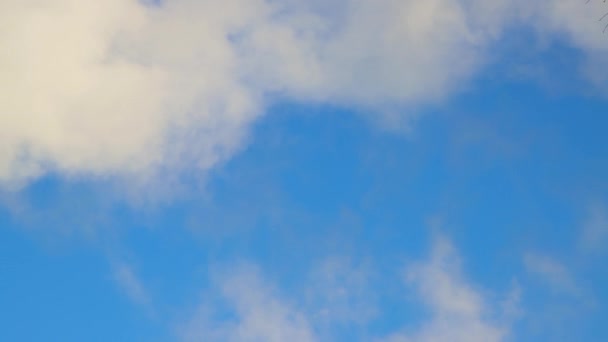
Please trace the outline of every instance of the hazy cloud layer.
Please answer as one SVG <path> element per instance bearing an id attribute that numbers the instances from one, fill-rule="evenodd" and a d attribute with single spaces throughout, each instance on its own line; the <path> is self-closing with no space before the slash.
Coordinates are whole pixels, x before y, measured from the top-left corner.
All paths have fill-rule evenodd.
<path id="1" fill-rule="evenodd" d="M 0 1 L 0 127 L 0 183 L 17 185 L 51 171 L 68 175 L 153 177 L 185 168 L 207 169 L 232 155 L 242 144 L 250 124 L 274 98 L 332 103 L 394 113 L 400 110 L 439 100 L 457 91 L 485 63 L 485 53 L 506 25 L 520 20 L 533 23 L 543 32 L 564 34 L 574 46 L 590 52 L 588 72 L 598 83 L 605 79 L 601 59 L 607 49 L 597 18 L 601 4 L 594 2 L 586 6 L 580 1 L 557 0 L 531 5 L 527 2 L 467 0 L 383 0 L 281 1 L 259 0 L 168 0 L 159 5 L 145 5 L 134 0 L 4 0 Z"/>

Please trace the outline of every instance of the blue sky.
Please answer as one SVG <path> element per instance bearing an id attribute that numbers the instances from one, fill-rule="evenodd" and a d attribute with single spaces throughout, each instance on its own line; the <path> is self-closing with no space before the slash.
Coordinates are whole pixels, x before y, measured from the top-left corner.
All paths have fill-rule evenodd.
<path id="1" fill-rule="evenodd" d="M 608 314 L 608 137 L 606 133 L 608 35 L 602 35 L 602 4 L 555 0 L 543 5 L 501 1 L 377 1 L 206 1 L 176 0 L 147 4 L 112 0 L 101 6 L 92 1 L 47 0 L 45 4 L 0 3 L 0 11 L 15 19 L 0 34 L 7 57 L 0 60 L 0 70 L 12 71 L 0 89 L 0 200 L 0 341 L 245 341 L 268 342 L 365 341 L 408 342 L 607 341 L 605 318 Z M 56 44 L 48 47 L 39 40 L 46 35 Z"/>

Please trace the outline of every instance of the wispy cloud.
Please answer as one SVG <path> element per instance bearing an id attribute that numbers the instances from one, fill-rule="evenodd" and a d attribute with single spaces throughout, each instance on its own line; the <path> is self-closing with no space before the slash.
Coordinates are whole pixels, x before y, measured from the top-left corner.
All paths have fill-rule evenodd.
<path id="1" fill-rule="evenodd" d="M 544 255 L 532 253 L 529 253 L 524 256 L 524 264 L 528 272 L 539 277 L 551 290 L 558 294 L 563 294 L 578 297 L 583 296 L 583 290 L 569 270 L 562 264 L 550 257 Z"/>
<path id="2" fill-rule="evenodd" d="M 129 298 L 132 301 L 137 304 L 146 306 L 150 304 L 150 299 L 148 294 L 140 279 L 135 273 L 131 266 L 125 263 L 119 263 L 114 265 L 114 278 L 119 286 Z"/>
<path id="3" fill-rule="evenodd" d="M 582 226 L 582 231 L 579 246 L 583 251 L 596 253 L 608 248 L 608 209 L 603 205 L 598 203 L 590 207 L 588 211 L 588 215 Z"/>
<path id="4" fill-rule="evenodd" d="M 355 335 L 363 333 L 367 324 L 379 315 L 378 299 L 380 295 L 374 286 L 376 276 L 370 263 L 356 264 L 351 258 L 339 257 L 333 257 L 322 262 L 313 270 L 303 286 L 303 307 L 312 324 L 321 340 L 330 339 L 341 331 L 347 331 Z"/>
<path id="5" fill-rule="evenodd" d="M 492 342 L 504 341 L 509 331 L 507 322 L 502 321 L 504 314 L 499 306 L 490 302 L 469 282 L 463 277 L 459 257 L 451 244 L 443 238 L 438 238 L 428 261 L 413 265 L 406 273 L 407 283 L 419 294 L 419 298 L 431 312 L 432 318 L 416 330 L 409 329 L 395 334 L 386 339 L 387 342 L 426 342 L 439 341 L 470 342 L 477 341 Z M 517 298 L 511 297 L 511 305 L 516 306 Z"/>
<path id="6" fill-rule="evenodd" d="M 242 265 L 226 274 L 220 281 L 218 287 L 221 305 L 216 301 L 214 307 L 213 302 L 203 304 L 199 309 L 194 319 L 182 328 L 182 336 L 184 341 L 215 341 L 238 342 L 257 341 L 280 342 L 284 341 L 303 342 L 312 342 L 317 340 L 304 314 L 265 281 L 254 266 Z M 226 308 L 221 307 L 226 304 Z"/>
<path id="7" fill-rule="evenodd" d="M 361 328 L 381 317 L 382 313 L 378 311 L 378 316 L 369 314 L 369 308 L 375 306 L 363 301 L 364 305 L 357 301 L 358 292 L 371 293 L 387 284 L 375 283 L 373 287 L 362 286 L 368 276 L 363 276 L 357 268 L 344 267 L 331 261 L 318 269 L 325 281 L 317 287 L 306 287 L 319 293 L 316 297 L 322 300 L 321 310 L 306 310 L 307 294 L 301 295 L 294 293 L 288 295 L 265 280 L 259 269 L 249 265 L 227 270 L 217 283 L 216 293 L 208 292 L 194 317 L 180 329 L 184 341 L 283 341 L 306 342 L 341 340 L 340 333 L 327 328 L 327 324 L 334 325 L 343 323 L 345 318 Z M 504 312 L 505 306 L 487 299 L 463 276 L 458 255 L 448 241 L 442 238 L 437 240 L 429 259 L 412 265 L 406 269 L 405 288 L 429 310 L 431 317 L 421 325 L 406 325 L 403 330 L 386 336 L 373 336 L 359 335 L 354 337 L 363 340 L 424 342 L 473 341 L 495 342 L 504 341 L 509 331 L 511 309 L 517 307 L 518 296 L 516 292 L 507 299 L 508 312 Z M 351 274 L 344 270 L 355 270 Z"/>

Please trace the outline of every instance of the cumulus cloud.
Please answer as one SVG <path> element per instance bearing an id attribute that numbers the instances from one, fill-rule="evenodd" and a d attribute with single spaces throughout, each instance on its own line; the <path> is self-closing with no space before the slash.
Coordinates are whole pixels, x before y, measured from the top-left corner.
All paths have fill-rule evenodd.
<path id="1" fill-rule="evenodd" d="M 403 290 L 407 290 L 408 296 L 418 298 L 431 315 L 421 325 L 413 324 L 388 336 L 367 336 L 368 332 L 362 328 L 377 319 L 382 319 L 380 311 L 377 315 L 369 315 L 370 309 L 377 306 L 357 299 L 363 297 L 373 298 L 374 292 L 387 286 L 381 282 L 370 287 L 368 272 L 332 259 L 313 272 L 312 282 L 324 279 L 319 286 L 308 286 L 310 290 L 318 292 L 315 298 L 323 298 L 323 303 L 312 310 L 307 306 L 309 293 L 289 296 L 265 280 L 259 269 L 249 266 L 231 269 L 218 278 L 215 295 L 208 291 L 195 316 L 180 329 L 184 341 L 283 341 L 306 342 L 343 340 L 343 331 L 327 329 L 327 325 L 337 325 L 349 321 L 362 334 L 351 337 L 357 340 L 371 340 L 393 342 L 445 342 L 472 341 L 495 342 L 504 341 L 509 331 L 508 327 L 511 313 L 518 306 L 517 291 L 510 295 L 503 304 L 489 300 L 466 279 L 462 273 L 458 255 L 447 240 L 438 238 L 429 259 L 407 267 Z M 335 271 L 335 275 L 325 274 Z M 404 298 L 394 298 L 398 302 Z"/>
<path id="2" fill-rule="evenodd" d="M 202 167 L 209 167 L 237 145 L 241 128 L 256 114 L 254 95 L 240 84 L 234 70 L 234 52 L 228 41 L 223 39 L 229 19 L 219 15 L 193 16 L 210 12 L 203 8 L 192 14 L 180 2 L 162 11 L 144 6 L 135 1 L 113 0 L 107 1 L 43 0 L 9 1 L 0 3 L 0 38 L 2 49 L 0 55 L 0 70 L 3 75 L 0 86 L 0 180 L 19 181 L 50 171 L 57 171 L 69 174 L 105 175 L 134 173 L 139 174 L 191 158 Z"/>
<path id="3" fill-rule="evenodd" d="M 566 31 L 576 46 L 589 50 L 605 50 L 596 31 L 596 19 L 589 6 L 576 7 L 579 1 L 557 0 L 537 5 L 520 5 L 528 2 L 465 0 L 371 0 L 304 1 L 298 0 L 169 0 L 158 3 L 130 0 L 4 0 L 0 1 L 0 143 L 0 181 L 6 184 L 22 184 L 49 172 L 100 177 L 133 175 L 153 177 L 183 168 L 197 167 L 203 171 L 231 156 L 242 144 L 250 124 L 274 98 L 331 103 L 388 111 L 433 102 L 452 94 L 482 66 L 486 50 L 516 13 L 525 12 L 537 17 L 547 31 Z"/>

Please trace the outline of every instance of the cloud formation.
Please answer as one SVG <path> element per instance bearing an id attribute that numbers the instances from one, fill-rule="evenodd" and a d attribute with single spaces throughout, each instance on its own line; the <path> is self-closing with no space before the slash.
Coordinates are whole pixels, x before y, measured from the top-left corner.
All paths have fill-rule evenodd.
<path id="1" fill-rule="evenodd" d="M 115 280 L 120 287 L 131 300 L 136 303 L 141 305 L 145 305 L 149 304 L 149 297 L 147 292 L 142 283 L 131 267 L 127 264 L 123 263 L 119 263 L 114 266 L 114 276 Z"/>
<path id="2" fill-rule="evenodd" d="M 448 241 L 440 238 L 436 241 L 429 259 L 407 267 L 404 283 L 407 296 L 418 299 L 430 313 L 429 318 L 420 325 L 412 325 L 387 336 L 367 336 L 364 327 L 375 319 L 376 315 L 368 315 L 369 310 L 376 306 L 356 299 L 363 297 L 373 298 L 372 288 L 366 285 L 369 275 L 358 268 L 347 267 L 333 260 L 319 268 L 321 274 L 331 270 L 337 271 L 335 276 L 329 276 L 323 286 L 307 288 L 319 292 L 315 298 L 325 298 L 324 304 L 316 307 L 323 310 L 308 310 L 306 297 L 296 295 L 286 296 L 284 292 L 270 284 L 256 267 L 248 265 L 226 271 L 223 276 L 217 277 L 216 294 L 211 291 L 205 292 L 205 299 L 198 309 L 197 314 L 180 330 L 184 341 L 254 341 L 265 342 L 282 341 L 305 342 L 342 340 L 340 332 L 327 327 L 348 321 L 364 333 L 353 337 L 358 340 L 370 340 L 392 342 L 451 342 L 468 341 L 498 342 L 504 341 L 509 332 L 510 310 L 517 305 L 517 298 L 509 298 L 507 311 L 499 304 L 487 299 L 473 284 L 467 281 L 462 273 L 458 255 Z M 319 279 L 318 272 L 314 271 L 313 282 Z M 383 288 L 381 284 L 373 288 Z"/>
<path id="3" fill-rule="evenodd" d="M 186 325 L 181 335 L 185 341 L 204 341 L 247 342 L 251 341 L 280 342 L 284 341 L 303 342 L 318 341 L 308 321 L 302 312 L 286 299 L 279 296 L 271 286 L 261 276 L 258 270 L 251 266 L 241 266 L 219 281 L 219 287 L 220 301 L 213 304 L 207 303 L 203 304 L 194 319 Z M 222 308 L 222 300 L 228 308 Z"/>
<path id="4" fill-rule="evenodd" d="M 244 141 L 249 126 L 275 98 L 336 104 L 387 112 L 433 102 L 457 92 L 485 62 L 485 53 L 507 24 L 524 13 L 549 32 L 566 32 L 575 46 L 591 51 L 606 51 L 592 6 L 578 6 L 578 1 L 557 0 L 533 6 L 527 2 L 467 0 L 449 1 L 381 0 L 375 1 L 353 0 L 311 1 L 289 0 L 168 0 L 154 6 L 131 0 L 3 0 L 0 4 L 0 136 L 0 182 L 11 185 L 21 184 L 52 171 L 71 176 L 124 176 L 153 177 L 185 168 L 209 169 L 237 151 Z"/>
<path id="5" fill-rule="evenodd" d="M 508 333 L 507 325 L 500 316 L 511 313 L 500 312 L 501 308 L 493 307 L 472 284 L 466 281 L 462 273 L 459 258 L 452 246 L 447 240 L 439 238 L 434 245 L 430 260 L 413 266 L 406 272 L 406 280 L 419 294 L 420 299 L 430 311 L 432 318 L 421 326 L 417 331 L 407 330 L 393 335 L 384 341 L 391 342 L 445 342 L 449 341 L 458 342 L 495 342 L 504 341 Z"/>
<path id="6" fill-rule="evenodd" d="M 533 253 L 529 253 L 524 256 L 524 264 L 528 272 L 537 276 L 548 285 L 551 290 L 558 293 L 576 297 L 583 297 L 583 290 L 566 267 L 557 261 L 547 256 Z"/>

